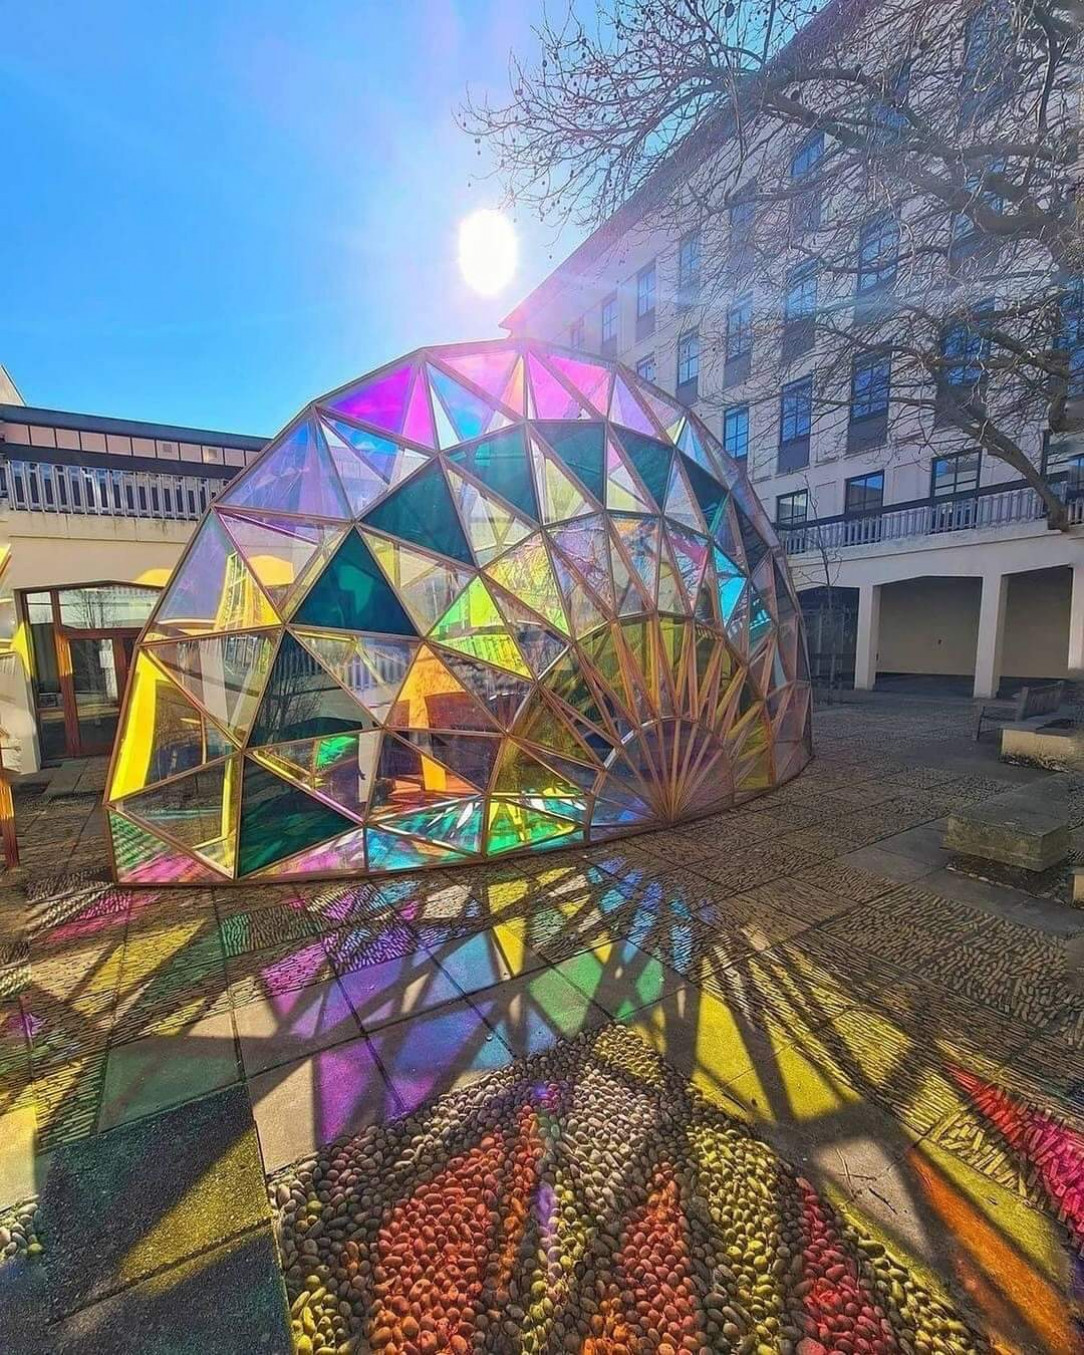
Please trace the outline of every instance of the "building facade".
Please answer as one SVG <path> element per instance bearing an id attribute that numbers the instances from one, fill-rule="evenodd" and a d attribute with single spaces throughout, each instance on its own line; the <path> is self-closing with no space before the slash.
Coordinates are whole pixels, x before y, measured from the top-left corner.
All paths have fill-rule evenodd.
<path id="1" fill-rule="evenodd" d="M 889 296 L 922 251 L 905 264 L 900 234 L 916 235 L 904 208 L 887 212 L 865 176 L 860 196 L 853 181 L 831 182 L 824 135 L 781 128 L 769 135 L 737 138 L 721 130 L 706 160 L 731 163 L 731 182 L 756 182 L 770 156 L 790 192 L 788 228 L 758 255 L 751 243 L 760 226 L 737 192 L 719 219 L 681 232 L 672 203 L 703 170 L 699 163 L 636 195 L 590 237 L 503 321 L 508 330 L 615 357 L 694 408 L 740 461 L 784 540 L 803 599 L 815 676 L 868 688 L 898 680 L 950 684 L 979 696 L 1084 669 L 1084 433 L 1055 431 L 1029 410 L 1009 417 L 1014 437 L 1067 506 L 1068 530 L 1053 530 L 1039 496 L 1002 460 L 966 443 L 933 412 L 898 408 L 899 373 L 875 353 L 860 356 L 844 375 L 835 371 L 835 334 L 875 298 Z M 957 216 L 921 229 L 944 233 L 948 285 L 963 289 L 961 260 L 982 255 L 975 225 Z M 960 64 L 966 70 L 980 22 L 998 1 L 963 8 Z M 967 375 L 970 338 L 946 334 L 946 354 L 960 346 L 959 370 Z M 843 239 L 851 256 L 844 267 L 821 256 Z M 997 273 L 997 259 L 989 258 L 982 277 Z M 1084 322 L 1073 331 L 1084 352 Z M 868 39 L 857 31 L 854 51 Z"/>
<path id="2" fill-rule="evenodd" d="M 7 379 L 0 411 L 0 719 L 4 766 L 24 774 L 48 762 L 109 752 L 136 637 L 208 503 L 265 445 L 262 438 L 61 412 L 22 405 L 15 385 Z"/>

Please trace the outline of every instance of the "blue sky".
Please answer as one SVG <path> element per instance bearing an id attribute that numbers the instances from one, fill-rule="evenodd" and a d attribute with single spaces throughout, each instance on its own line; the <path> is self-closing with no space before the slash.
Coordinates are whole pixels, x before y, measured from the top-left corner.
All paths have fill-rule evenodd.
<path id="1" fill-rule="evenodd" d="M 571 247 L 522 222 L 520 273 L 504 295 L 489 300 L 471 294 L 459 279 L 455 258 L 457 222 L 475 207 L 494 205 L 496 185 L 469 182 L 483 162 L 450 116 L 466 83 L 503 93 L 509 50 L 526 44 L 538 0 L 258 0 L 147 5 L 145 0 L 46 0 L 23 7 L 0 48 L 0 121 L 4 144 L 0 356 L 30 404 L 270 435 L 307 399 L 422 343 L 491 336 L 504 313 Z"/>

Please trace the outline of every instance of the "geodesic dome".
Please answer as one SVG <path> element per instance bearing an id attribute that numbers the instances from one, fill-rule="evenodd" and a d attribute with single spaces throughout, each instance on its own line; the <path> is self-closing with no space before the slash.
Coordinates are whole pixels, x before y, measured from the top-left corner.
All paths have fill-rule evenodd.
<path id="1" fill-rule="evenodd" d="M 704 815 L 768 789 L 795 774 L 810 757 L 808 674 L 799 612 L 780 546 L 741 469 L 697 418 L 623 367 L 532 342 L 501 341 L 425 349 L 313 402 L 226 489 L 201 522 L 138 642 L 107 785 L 109 831 L 118 880 L 151 884 L 354 874 L 466 863 L 516 852 L 589 843 Z"/>

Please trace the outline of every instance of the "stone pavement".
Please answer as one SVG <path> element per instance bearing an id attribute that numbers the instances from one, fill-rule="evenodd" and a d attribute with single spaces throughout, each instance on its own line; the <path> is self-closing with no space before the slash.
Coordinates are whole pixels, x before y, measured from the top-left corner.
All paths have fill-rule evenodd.
<path id="1" fill-rule="evenodd" d="M 272 1227 L 290 1292 L 298 1350 L 329 1337 L 303 1319 L 320 1309 L 299 1259 L 289 1262 L 289 1199 L 320 1212 L 318 1149 L 403 1123 L 423 1135 L 466 1098 L 523 1086 L 522 1058 L 571 1060 L 585 1089 L 602 1075 L 573 1051 L 620 1026 L 651 1047 L 699 1105 L 751 1130 L 799 1174 L 786 1177 L 797 1218 L 827 1210 L 903 1263 L 906 1272 L 1006 1349 L 1068 1351 L 1078 1342 L 1084 1275 L 1084 988 L 1079 975 L 1084 916 L 1055 899 L 985 884 L 949 871 L 940 833 L 949 811 L 1041 774 L 998 764 L 992 745 L 971 743 L 969 705 L 895 699 L 832 707 L 816 716 L 817 759 L 797 781 L 730 814 L 602 847 L 378 882 L 204 890 L 120 890 L 106 885 L 92 771 L 60 797 L 22 796 L 16 808 L 29 886 L 0 901 L 0 1208 L 39 1196 L 35 1225 L 0 1248 L 0 1339 L 14 1322 L 15 1350 L 273 1350 L 290 1348 Z M 339 1292 L 338 1335 L 367 1350 L 372 1295 Z M 943 1331 L 932 1343 L 906 1326 L 885 1349 L 977 1349 Z M 709 1349 L 745 1348 L 741 1338 L 696 1330 Z M 597 1350 L 622 1344 L 604 1323 Z M 786 1349 L 783 1320 L 766 1345 Z M 866 1350 L 852 1334 L 831 1348 Z"/>

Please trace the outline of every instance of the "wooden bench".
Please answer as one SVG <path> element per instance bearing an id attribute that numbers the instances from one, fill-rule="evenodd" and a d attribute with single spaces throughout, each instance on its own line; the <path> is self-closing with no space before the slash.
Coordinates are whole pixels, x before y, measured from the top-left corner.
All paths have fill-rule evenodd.
<path id="1" fill-rule="evenodd" d="M 1013 701 L 985 703 L 978 707 L 974 738 L 977 742 L 982 736 L 984 722 L 1015 723 L 1037 716 L 1056 712 L 1061 703 L 1065 682 L 1057 682 L 1023 687 Z"/>

